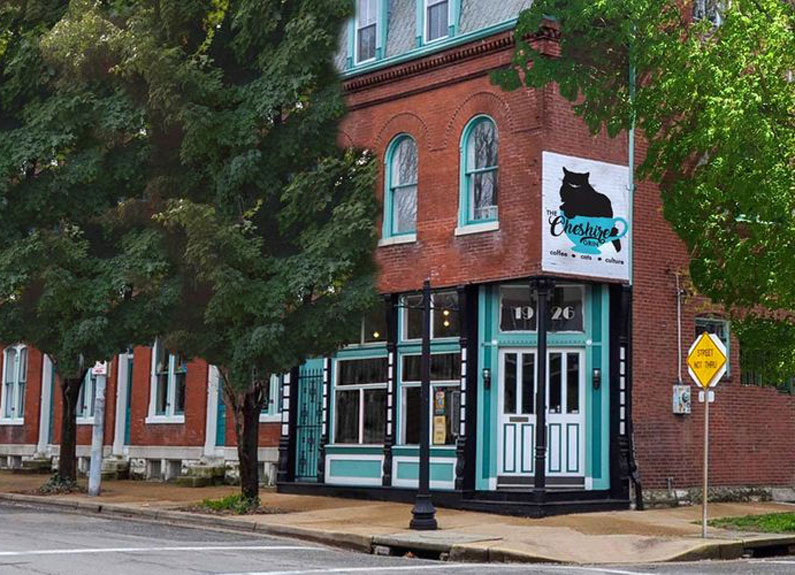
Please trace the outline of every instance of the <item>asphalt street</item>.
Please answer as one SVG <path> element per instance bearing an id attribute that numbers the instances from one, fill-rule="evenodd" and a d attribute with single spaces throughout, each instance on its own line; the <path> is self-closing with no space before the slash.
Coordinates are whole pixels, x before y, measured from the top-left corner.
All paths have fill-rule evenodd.
<path id="1" fill-rule="evenodd" d="M 590 566 L 471 564 L 428 561 L 398 557 L 383 557 L 339 550 L 294 540 L 172 526 L 160 523 L 79 515 L 39 508 L 0 503 L 0 575 L 38 574 L 43 575 L 77 575 L 92 574 L 125 575 L 162 575 L 185 574 L 220 575 L 265 575 L 366 574 L 383 575 L 411 573 L 435 575 L 519 575 L 703 575 L 781 575 L 795 573 L 795 558 L 784 557 L 761 560 L 650 565 Z"/>

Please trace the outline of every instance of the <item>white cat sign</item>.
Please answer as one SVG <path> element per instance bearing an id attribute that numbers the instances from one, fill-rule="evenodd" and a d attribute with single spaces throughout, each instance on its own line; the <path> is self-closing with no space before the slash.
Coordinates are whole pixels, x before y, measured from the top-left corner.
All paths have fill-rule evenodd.
<path id="1" fill-rule="evenodd" d="M 629 281 L 630 225 L 628 209 L 628 167 L 544 151 L 542 169 L 542 270 L 546 272 L 622 281 Z"/>

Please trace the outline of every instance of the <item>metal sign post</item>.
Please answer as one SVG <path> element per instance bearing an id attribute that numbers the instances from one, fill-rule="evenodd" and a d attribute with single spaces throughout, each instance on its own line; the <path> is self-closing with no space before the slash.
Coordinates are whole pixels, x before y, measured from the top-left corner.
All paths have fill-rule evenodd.
<path id="1" fill-rule="evenodd" d="M 714 397 L 713 393 L 710 388 L 716 386 L 721 377 L 725 374 L 727 365 L 727 349 L 717 335 L 704 332 L 691 346 L 687 357 L 688 371 L 691 377 L 705 391 L 699 392 L 699 399 L 703 396 L 705 405 L 704 418 L 703 486 L 702 497 L 702 537 L 707 539 L 708 503 L 708 473 L 709 451 L 709 406 Z"/>

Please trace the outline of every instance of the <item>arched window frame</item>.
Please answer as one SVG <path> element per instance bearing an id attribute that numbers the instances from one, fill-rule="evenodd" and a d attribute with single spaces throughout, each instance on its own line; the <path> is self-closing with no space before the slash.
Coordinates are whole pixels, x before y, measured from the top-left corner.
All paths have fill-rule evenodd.
<path id="1" fill-rule="evenodd" d="M 499 197 L 499 130 L 497 122 L 490 116 L 485 114 L 481 114 L 472 118 L 465 127 L 462 133 L 460 144 L 460 182 L 459 205 L 459 226 L 456 230 L 456 235 L 462 235 L 495 230 L 499 229 L 499 217 L 498 213 Z M 497 165 L 479 169 L 472 169 L 469 165 L 468 150 L 470 141 L 476 127 L 483 122 L 490 122 L 494 127 L 497 138 Z M 497 204 L 494 217 L 475 219 L 473 212 L 473 202 L 471 181 L 476 173 L 496 172 L 497 182 Z"/>
<path id="2" fill-rule="evenodd" d="M 410 134 L 402 133 L 395 136 L 389 144 L 385 157 L 384 182 L 385 186 L 384 197 L 384 214 L 381 245 L 385 245 L 397 243 L 407 243 L 416 241 L 416 228 L 417 222 L 415 217 L 414 227 L 412 231 L 397 232 L 395 224 L 394 193 L 396 189 L 414 186 L 419 193 L 419 149 L 416 141 Z M 405 184 L 393 185 L 393 163 L 394 155 L 401 143 L 409 139 L 415 147 L 417 155 L 417 174 L 414 184 Z"/>

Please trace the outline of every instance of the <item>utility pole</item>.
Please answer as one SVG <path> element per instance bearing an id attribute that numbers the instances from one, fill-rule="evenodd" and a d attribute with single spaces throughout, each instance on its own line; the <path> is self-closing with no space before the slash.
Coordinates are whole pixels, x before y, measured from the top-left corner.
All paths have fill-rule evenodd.
<path id="1" fill-rule="evenodd" d="M 430 384 L 431 364 L 430 343 L 431 321 L 431 295 L 430 280 L 426 279 L 423 285 L 423 323 L 421 369 L 420 414 L 419 481 L 418 488 L 412 513 L 413 517 L 410 523 L 410 528 L 414 530 L 436 530 L 438 526 L 435 516 L 435 512 L 430 493 L 430 400 L 431 388 Z"/>
<path id="2" fill-rule="evenodd" d="M 92 369 L 91 373 L 102 371 L 102 373 L 96 373 L 95 377 L 96 393 L 94 411 L 94 420 L 92 432 L 92 441 L 89 480 L 88 492 L 90 496 L 98 496 L 100 493 L 104 435 L 105 397 L 107 374 L 107 362 L 102 369 L 98 369 L 100 364 Z"/>

